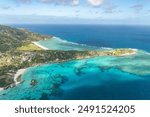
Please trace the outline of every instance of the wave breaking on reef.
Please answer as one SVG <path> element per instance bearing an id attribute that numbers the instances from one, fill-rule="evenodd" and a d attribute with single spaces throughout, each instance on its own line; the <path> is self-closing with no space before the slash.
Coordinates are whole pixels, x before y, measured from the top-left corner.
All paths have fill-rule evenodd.
<path id="1" fill-rule="evenodd" d="M 73 42 L 72 42 L 65 40 L 62 39 L 58 37 L 53 37 L 53 38 L 42 41 L 34 42 L 34 44 L 35 42 L 37 46 L 38 44 L 38 46 L 43 48 L 43 47 L 50 50 L 66 50 L 64 51 L 71 50 L 83 51 L 90 50 L 99 50 L 97 51 L 104 50 L 109 50 L 107 49 L 111 50 L 112 48 L 101 47 L 91 46 L 85 44 L 81 44 Z"/>

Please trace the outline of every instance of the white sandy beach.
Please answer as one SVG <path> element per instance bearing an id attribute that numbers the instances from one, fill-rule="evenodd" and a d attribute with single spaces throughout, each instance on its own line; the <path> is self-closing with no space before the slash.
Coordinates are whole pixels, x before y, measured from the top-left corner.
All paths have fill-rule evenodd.
<path id="1" fill-rule="evenodd" d="M 27 70 L 25 69 L 21 69 L 17 71 L 14 77 L 14 81 L 16 85 L 20 83 L 20 82 L 17 81 L 17 78 L 21 75 Z"/>
<path id="2" fill-rule="evenodd" d="M 41 45 L 36 42 L 32 42 L 32 43 L 41 48 L 44 50 L 49 50 L 49 49 Z"/>
<path id="3" fill-rule="evenodd" d="M 17 78 L 21 75 L 27 70 L 25 69 L 21 69 L 17 71 L 14 77 L 15 86 L 16 85 L 20 83 L 20 82 L 17 81 Z M 5 89 L 0 87 L 0 91 L 4 90 Z"/>
<path id="4" fill-rule="evenodd" d="M 0 91 L 4 90 L 2 89 L 4 88 L 0 88 Z"/>
<path id="5" fill-rule="evenodd" d="M 138 49 L 137 51 L 137 49 L 128 48 L 134 51 L 132 53 L 128 53 L 121 55 L 124 56 L 128 56 L 137 54 Z"/>

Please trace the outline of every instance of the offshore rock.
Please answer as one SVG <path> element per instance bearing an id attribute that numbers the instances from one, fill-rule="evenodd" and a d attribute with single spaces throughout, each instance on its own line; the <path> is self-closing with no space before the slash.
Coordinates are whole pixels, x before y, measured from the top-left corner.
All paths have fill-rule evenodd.
<path id="1" fill-rule="evenodd" d="M 32 78 L 30 85 L 32 86 L 36 86 L 37 85 L 37 81 L 33 79 Z"/>

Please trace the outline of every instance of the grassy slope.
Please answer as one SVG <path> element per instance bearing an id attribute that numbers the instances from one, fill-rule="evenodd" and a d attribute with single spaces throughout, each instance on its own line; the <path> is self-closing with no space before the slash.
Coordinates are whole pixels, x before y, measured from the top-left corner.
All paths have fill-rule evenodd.
<path id="1" fill-rule="evenodd" d="M 39 50 L 43 50 L 41 48 L 32 43 L 30 44 L 22 45 L 22 46 L 17 48 L 16 50 L 22 51 L 26 51 Z"/>

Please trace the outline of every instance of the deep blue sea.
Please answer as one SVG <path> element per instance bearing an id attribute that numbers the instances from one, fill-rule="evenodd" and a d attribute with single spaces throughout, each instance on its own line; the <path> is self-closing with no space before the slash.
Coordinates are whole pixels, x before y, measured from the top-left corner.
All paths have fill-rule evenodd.
<path id="1" fill-rule="evenodd" d="M 91 46 L 113 48 L 133 48 L 138 49 L 138 53 L 135 55 L 120 57 L 97 57 L 88 59 L 80 60 L 76 60 L 63 63 L 48 64 L 36 67 L 29 68 L 23 75 L 22 78 L 25 81 L 13 88 L 0 92 L 0 99 L 18 99 L 55 100 L 106 100 L 150 100 L 150 36 L 150 27 L 146 26 L 129 26 L 95 25 L 13 25 L 14 27 L 21 28 L 25 28 L 31 31 L 36 32 L 47 35 L 53 35 L 60 38 L 68 41 Z M 38 83 L 36 86 L 32 87 L 30 83 L 32 79 L 36 79 Z"/>
<path id="2" fill-rule="evenodd" d="M 81 44 L 85 44 L 95 46 L 101 47 L 120 48 L 136 48 L 138 49 L 150 51 L 150 26 L 124 26 L 116 25 L 118 26 L 112 25 L 12 25 L 16 27 L 24 28 L 28 29 L 34 32 L 37 32 L 41 34 L 52 35 L 54 35 L 61 38 L 72 42 L 76 42 Z"/>

